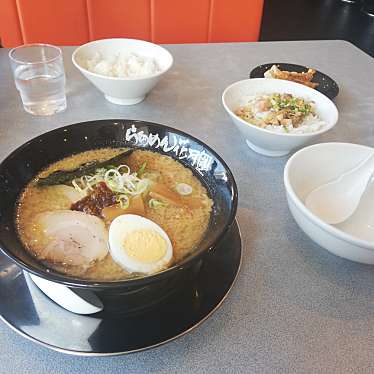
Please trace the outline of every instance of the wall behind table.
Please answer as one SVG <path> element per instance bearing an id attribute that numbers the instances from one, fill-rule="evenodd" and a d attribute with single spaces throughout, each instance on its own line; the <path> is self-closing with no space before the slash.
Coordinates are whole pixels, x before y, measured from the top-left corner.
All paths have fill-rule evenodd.
<path id="1" fill-rule="evenodd" d="M 176 0 L 52 0 L 1 0 L 0 7 L 0 38 L 4 47 L 11 47 L 26 43 L 44 42 L 59 45 L 79 45 L 97 39 L 115 37 L 124 37 L 148 40 L 157 43 L 186 43 L 240 41 L 257 41 L 259 37 L 263 5 L 263 0 L 190 0 L 186 1 Z"/>

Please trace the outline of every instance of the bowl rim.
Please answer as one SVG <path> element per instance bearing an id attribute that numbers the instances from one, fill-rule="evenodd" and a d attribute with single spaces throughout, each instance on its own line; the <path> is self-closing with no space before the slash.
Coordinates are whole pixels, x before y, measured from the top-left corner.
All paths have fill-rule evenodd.
<path id="1" fill-rule="evenodd" d="M 220 161 L 226 172 L 231 183 L 232 197 L 232 208 L 228 217 L 226 225 L 218 235 L 215 241 L 203 250 L 197 247 L 196 253 L 181 260 L 182 261 L 164 270 L 151 275 L 123 280 L 107 281 L 102 282 L 98 281 L 82 279 L 66 276 L 57 272 L 49 272 L 46 270 L 41 271 L 37 270 L 20 259 L 8 250 L 0 238 L 0 253 L 4 254 L 22 268 L 27 271 L 39 277 L 71 287 L 91 289 L 119 289 L 124 287 L 145 285 L 157 280 L 161 280 L 167 278 L 170 273 L 180 270 L 190 266 L 208 252 L 213 250 L 231 228 L 235 220 L 238 203 L 238 188 L 233 174 L 227 164 L 218 153 L 205 143 L 197 138 L 181 130 L 162 124 L 144 120 L 111 118 L 109 119 L 102 119 L 79 122 L 64 126 L 48 131 L 29 140 L 18 147 L 5 157 L 0 163 L 0 169 L 5 161 L 19 153 L 30 144 L 38 141 L 47 135 L 62 132 L 76 125 L 83 126 L 88 126 L 92 123 L 112 123 L 124 121 L 135 123 L 142 123 L 159 126 L 167 130 L 186 137 L 202 145 Z"/>
<path id="2" fill-rule="evenodd" d="M 317 226 L 324 230 L 326 232 L 338 238 L 351 244 L 365 248 L 374 252 L 374 243 L 363 239 L 358 238 L 343 231 L 336 227 L 325 222 L 310 211 L 297 195 L 290 181 L 289 174 L 295 159 L 299 157 L 303 153 L 307 152 L 311 149 L 324 147 L 334 145 L 345 146 L 369 149 L 373 151 L 374 148 L 360 144 L 339 142 L 329 142 L 325 143 L 321 143 L 308 146 L 298 151 L 291 156 L 287 162 L 284 169 L 284 183 L 287 195 L 306 218 Z"/>
<path id="3" fill-rule="evenodd" d="M 71 58 L 74 65 L 77 69 L 84 73 L 95 77 L 108 79 L 115 81 L 136 81 L 145 79 L 154 78 L 162 75 L 166 73 L 172 66 L 174 62 L 173 56 L 167 49 L 160 45 L 140 39 L 122 38 L 106 38 L 102 39 L 98 39 L 84 44 L 77 47 L 72 54 Z M 81 50 L 89 45 L 98 44 L 112 40 L 131 41 L 138 42 L 142 44 L 155 46 L 159 48 L 166 53 L 170 60 L 168 66 L 161 71 L 141 77 L 117 77 L 109 76 L 92 72 L 85 68 L 80 65 L 76 59 L 76 56 L 79 52 Z"/>
<path id="4" fill-rule="evenodd" d="M 318 91 L 309 87 L 303 85 L 295 82 L 277 79 L 269 78 L 248 78 L 243 80 L 237 81 L 233 83 L 226 87 L 222 94 L 222 103 L 225 109 L 229 115 L 239 121 L 241 124 L 246 125 L 259 131 L 265 133 L 278 136 L 300 138 L 311 137 L 322 134 L 330 130 L 337 124 L 339 117 L 339 113 L 337 108 L 333 101 L 325 95 Z M 331 109 L 334 113 L 335 119 L 324 128 L 320 130 L 314 132 L 304 133 L 280 133 L 265 129 L 261 128 L 242 119 L 238 116 L 227 106 L 226 101 L 226 96 L 229 90 L 246 82 L 253 81 L 268 81 L 273 80 L 286 83 L 279 83 L 292 86 L 301 87 L 307 92 L 320 97 L 324 100 L 329 104 Z"/>

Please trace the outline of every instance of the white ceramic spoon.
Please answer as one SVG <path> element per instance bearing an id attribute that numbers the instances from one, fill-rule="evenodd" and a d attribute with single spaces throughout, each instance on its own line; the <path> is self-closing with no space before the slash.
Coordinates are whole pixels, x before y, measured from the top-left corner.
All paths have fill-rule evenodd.
<path id="1" fill-rule="evenodd" d="M 369 183 L 367 188 L 364 193 L 357 208 L 353 214 L 345 221 L 335 226 L 341 230 L 355 237 L 365 241 L 374 242 L 374 183 L 373 178 Z"/>
<path id="2" fill-rule="evenodd" d="M 30 277 L 40 290 L 56 303 L 71 312 L 78 314 L 93 314 L 103 310 L 103 304 L 93 292 L 86 290 L 75 289 L 74 291 L 66 286 L 50 281 L 29 273 Z"/>
<path id="3" fill-rule="evenodd" d="M 326 223 L 333 224 L 337 224 L 346 220 L 354 213 L 367 186 L 374 172 L 374 152 L 370 156 L 361 162 L 355 167 L 342 175 L 333 181 L 318 187 L 309 193 L 305 201 L 306 207 Z"/>

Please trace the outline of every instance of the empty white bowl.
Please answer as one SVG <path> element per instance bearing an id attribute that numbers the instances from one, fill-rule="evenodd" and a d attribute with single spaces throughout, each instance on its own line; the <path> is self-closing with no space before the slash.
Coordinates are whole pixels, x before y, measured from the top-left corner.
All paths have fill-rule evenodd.
<path id="1" fill-rule="evenodd" d="M 106 99 L 114 104 L 125 105 L 131 105 L 141 102 L 152 88 L 156 85 L 164 74 L 169 70 L 173 63 L 173 56 L 164 48 L 155 44 L 141 40 L 117 38 L 118 39 L 106 39 L 93 41 L 78 47 L 74 52 L 72 56 L 72 62 L 91 83 L 104 93 Z M 114 77 L 98 74 L 90 71 L 85 68 L 85 61 L 92 58 L 97 52 L 104 58 L 113 56 L 119 53 L 130 53 L 135 54 L 141 57 L 153 58 L 162 71 L 143 77 Z"/>
<path id="2" fill-rule="evenodd" d="M 338 119 L 338 112 L 336 107 L 330 99 L 316 90 L 300 84 L 284 80 L 260 78 L 239 81 L 228 86 L 223 93 L 222 98 L 223 105 L 230 116 L 233 122 L 241 132 L 245 139 L 248 146 L 254 151 L 262 155 L 275 157 L 287 155 L 290 151 L 303 145 L 307 142 L 313 140 L 321 134 L 331 129 L 336 123 Z M 274 93 L 288 93 L 315 102 L 316 112 L 320 119 L 326 122 L 326 126 L 317 132 L 300 134 L 282 133 L 276 133 L 272 131 L 258 127 L 247 122 L 242 119 L 234 113 L 236 109 L 248 102 L 248 97 L 263 94 L 271 94 Z"/>
<path id="3" fill-rule="evenodd" d="M 340 175 L 356 166 L 370 155 L 374 149 L 366 146 L 347 143 L 323 143 L 307 147 L 295 153 L 288 161 L 284 170 L 284 181 L 289 208 L 298 225 L 312 240 L 335 255 L 357 262 L 369 264 L 374 264 L 374 242 L 361 239 L 342 230 L 337 226 L 327 224 L 311 212 L 304 204 L 307 195 L 315 188 L 330 181 L 337 179 Z"/>

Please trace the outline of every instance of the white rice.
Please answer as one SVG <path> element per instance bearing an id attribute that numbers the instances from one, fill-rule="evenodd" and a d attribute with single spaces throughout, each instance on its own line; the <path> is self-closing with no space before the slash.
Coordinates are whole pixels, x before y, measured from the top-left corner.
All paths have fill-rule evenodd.
<path id="1" fill-rule="evenodd" d="M 83 62 L 84 67 L 91 72 L 107 76 L 116 77 L 133 78 L 150 76 L 161 71 L 161 70 L 156 61 L 152 58 L 139 56 L 133 53 L 122 53 L 120 52 L 114 55 L 108 56 L 105 58 L 98 52 L 96 52 L 93 57 Z"/>
<path id="2" fill-rule="evenodd" d="M 304 120 L 296 129 L 292 125 L 286 126 L 287 130 L 283 126 L 279 126 L 267 125 L 265 129 L 278 133 L 285 133 L 296 134 L 311 133 L 319 131 L 327 125 L 326 122 L 322 121 L 318 116 L 310 114 Z"/>

